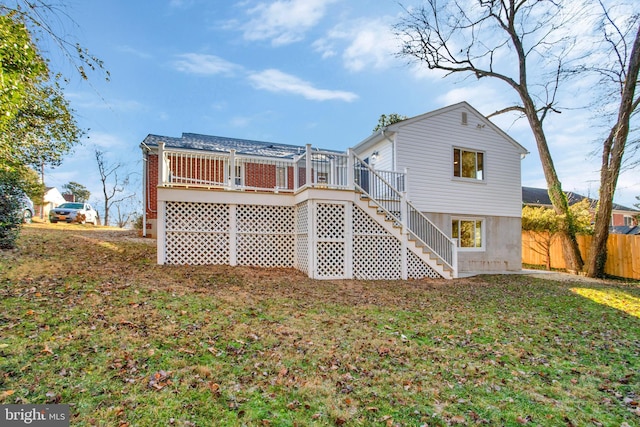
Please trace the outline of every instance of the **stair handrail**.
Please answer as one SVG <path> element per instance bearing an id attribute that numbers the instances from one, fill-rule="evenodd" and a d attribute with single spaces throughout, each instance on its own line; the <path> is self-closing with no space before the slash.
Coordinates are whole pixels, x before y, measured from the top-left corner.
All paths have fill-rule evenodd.
<path id="1" fill-rule="evenodd" d="M 364 194 L 380 209 L 390 218 L 406 229 L 419 243 L 425 247 L 446 266 L 450 268 L 455 278 L 457 275 L 457 246 L 454 240 L 450 238 L 443 232 L 426 216 L 407 200 L 405 192 L 401 192 L 385 179 L 373 168 L 353 152 L 354 185 L 357 190 Z M 362 182 L 365 175 L 361 172 L 366 172 L 366 182 Z M 385 197 L 380 199 L 379 194 Z M 406 219 L 401 214 L 405 213 Z"/>
<path id="2" fill-rule="evenodd" d="M 457 243 L 443 232 L 427 217 L 410 202 L 407 200 L 407 229 L 412 236 L 423 245 L 429 249 L 438 259 L 452 270 L 454 277 L 457 277 Z"/>
<path id="3" fill-rule="evenodd" d="M 389 216 L 402 225 L 401 210 L 402 193 L 373 169 L 369 164 L 353 153 L 353 162 L 354 174 L 353 179 L 355 188 L 366 196 Z"/>

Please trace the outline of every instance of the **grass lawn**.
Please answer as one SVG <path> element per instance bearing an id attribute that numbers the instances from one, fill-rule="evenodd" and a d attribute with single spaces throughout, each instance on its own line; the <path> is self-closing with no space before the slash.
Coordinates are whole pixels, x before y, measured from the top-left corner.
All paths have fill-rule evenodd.
<path id="1" fill-rule="evenodd" d="M 314 281 L 293 270 L 272 270 L 218 266 L 156 266 L 154 245 L 131 237 L 131 233 L 87 226 L 34 224 L 24 227 L 17 250 L 0 252 L 0 403 L 70 403 L 73 425 L 128 426 L 311 426 L 318 425 L 443 426 L 447 425 L 640 426 L 640 283 L 553 280 L 521 276 L 489 276 L 449 281 Z"/>

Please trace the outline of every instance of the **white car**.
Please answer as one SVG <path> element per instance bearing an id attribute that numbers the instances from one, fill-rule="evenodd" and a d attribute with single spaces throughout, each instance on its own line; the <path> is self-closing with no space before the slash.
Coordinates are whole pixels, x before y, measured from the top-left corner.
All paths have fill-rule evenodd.
<path id="1" fill-rule="evenodd" d="M 98 218 L 98 214 L 89 203 L 71 202 L 67 202 L 51 210 L 49 214 L 49 219 L 51 223 L 56 223 L 59 221 L 66 221 L 67 223 L 78 222 L 82 224 L 86 223 L 90 223 L 97 226 Z"/>

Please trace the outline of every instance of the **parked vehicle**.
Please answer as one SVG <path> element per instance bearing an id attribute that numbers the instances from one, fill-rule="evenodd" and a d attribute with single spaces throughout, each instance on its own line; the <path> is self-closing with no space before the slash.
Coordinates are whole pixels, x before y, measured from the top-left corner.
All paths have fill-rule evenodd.
<path id="1" fill-rule="evenodd" d="M 24 223 L 31 223 L 34 213 L 34 204 L 28 196 L 24 195 L 21 199 L 22 221 Z"/>
<path id="2" fill-rule="evenodd" d="M 96 212 L 89 203 L 67 202 L 51 210 L 49 214 L 49 219 L 51 223 L 56 223 L 59 221 L 66 221 L 67 223 L 76 222 L 83 224 L 87 222 L 97 226 L 98 216 L 97 212 Z"/>

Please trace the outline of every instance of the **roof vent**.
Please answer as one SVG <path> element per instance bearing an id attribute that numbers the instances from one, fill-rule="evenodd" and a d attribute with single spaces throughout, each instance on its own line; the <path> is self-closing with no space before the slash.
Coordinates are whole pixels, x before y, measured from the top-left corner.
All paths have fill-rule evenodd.
<path id="1" fill-rule="evenodd" d="M 467 112 L 462 112 L 461 115 L 461 124 L 463 125 L 467 125 L 468 123 L 468 121 Z"/>

